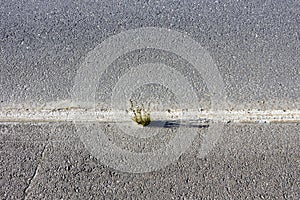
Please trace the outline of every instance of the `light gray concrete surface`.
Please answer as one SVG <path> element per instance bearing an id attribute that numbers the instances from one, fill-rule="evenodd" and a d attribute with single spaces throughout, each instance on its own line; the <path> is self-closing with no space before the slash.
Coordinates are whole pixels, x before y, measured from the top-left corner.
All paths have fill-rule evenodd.
<path id="1" fill-rule="evenodd" d="M 300 67 L 300 5 L 299 1 L 221 1 L 88 1 L 77 0 L 49 1 L 2 0 L 0 4 L 0 106 L 41 105 L 53 101 L 59 101 L 71 98 L 74 78 L 79 67 L 89 52 L 108 37 L 129 29 L 144 27 L 163 27 L 186 33 L 208 51 L 216 64 L 225 84 L 227 100 L 232 109 L 300 109 Z M 205 158 L 196 158 L 197 150 L 201 144 L 201 133 L 187 152 L 182 155 L 179 160 L 158 171 L 140 174 L 132 174 L 118 171 L 107 166 L 95 159 L 85 147 L 76 133 L 78 127 L 71 123 L 29 123 L 25 124 L 1 124 L 0 157 L 0 199 L 72 199 L 196 199 L 200 197 L 211 199 L 299 199 L 299 123 L 289 124 L 226 124 L 220 141 Z M 102 103 L 111 89 L 109 82 L 114 83 L 127 66 L 144 62 L 157 61 L 176 67 L 186 76 L 191 77 L 192 83 L 200 97 L 201 107 L 209 108 L 209 99 L 202 95 L 208 91 L 200 74 L 193 74 L 189 68 L 189 64 L 175 55 L 165 52 L 146 49 L 122 56 L 112 64 L 103 79 L 99 80 L 97 102 Z M 152 95 L 166 94 L 165 99 L 172 98 L 172 94 L 164 88 L 153 88 L 146 86 L 139 89 L 147 93 L 161 91 Z M 125 149 L 132 144 L 128 139 L 119 143 Z M 141 92 L 137 90 L 134 95 L 139 96 Z"/>
<path id="2" fill-rule="evenodd" d="M 267 124 L 255 125 L 229 124 L 225 126 L 224 133 L 213 150 L 204 158 L 197 158 L 197 150 L 201 144 L 201 137 L 196 138 L 190 149 L 175 162 L 163 169 L 154 172 L 137 174 L 120 172 L 105 166 L 90 155 L 76 134 L 76 126 L 71 123 L 54 124 L 4 124 L 0 126 L 1 134 L 1 199 L 20 199 L 25 197 L 29 199 L 158 199 L 197 199 L 201 198 L 216 199 L 299 199 L 299 177 L 300 173 L 299 164 L 299 124 L 281 124 L 271 125 Z"/>

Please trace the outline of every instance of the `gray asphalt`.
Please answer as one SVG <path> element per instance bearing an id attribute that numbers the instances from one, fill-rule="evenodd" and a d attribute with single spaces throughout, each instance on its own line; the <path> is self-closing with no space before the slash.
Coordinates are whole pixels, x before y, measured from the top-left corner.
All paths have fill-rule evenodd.
<path id="1" fill-rule="evenodd" d="M 256 1 L 252 2 L 244 1 L 228 1 L 227 3 L 215 1 L 204 2 L 190 1 L 186 2 L 168 1 L 138 1 L 119 1 L 115 3 L 108 1 L 76 1 L 72 0 L 44 2 L 40 1 L 25 1 L 3 0 L 0 7 L 0 60 L 1 102 L 6 104 L 15 103 L 42 103 L 70 98 L 75 74 L 81 62 L 94 47 L 110 36 L 129 29 L 150 26 L 168 28 L 186 33 L 201 44 L 210 54 L 216 63 L 225 83 L 228 101 L 234 107 L 255 107 L 259 106 L 258 101 L 264 101 L 268 108 L 299 108 L 299 92 L 300 79 L 299 64 L 300 60 L 299 15 L 299 1 Z"/>
<path id="2" fill-rule="evenodd" d="M 214 1 L 200 2 L 194 1 L 183 2 L 175 1 L 119 1 L 115 3 L 111 1 L 28 1 L 2 0 L 0 6 L 0 106 L 39 106 L 49 102 L 70 99 L 76 73 L 86 56 L 100 43 L 109 37 L 126 30 L 143 27 L 160 27 L 175 30 L 187 34 L 207 50 L 213 59 L 224 82 L 228 105 L 233 109 L 300 109 L 300 34 L 300 1 L 230 1 L 226 2 Z M 201 133 L 196 139 L 187 152 L 181 155 L 179 159 L 161 170 L 138 174 L 118 171 L 97 160 L 85 147 L 77 132 L 78 127 L 71 123 L 22 123 L 20 124 L 1 124 L 0 159 L 0 195 L 1 199 L 174 199 L 299 199 L 299 123 L 289 124 L 226 124 L 221 137 L 213 149 L 203 158 L 197 158 L 197 150 L 201 144 Z M 174 55 L 149 49 L 134 52 L 119 59 L 112 66 L 114 76 L 112 80 L 122 74 L 122 65 L 150 61 L 160 61 L 171 65 L 188 67 L 188 63 Z M 192 80 L 200 95 L 207 93 L 201 77 L 197 80 Z M 110 91 L 102 82 L 98 88 L 98 102 L 105 101 L 100 94 Z M 209 98 L 198 99 L 204 107 L 209 107 Z M 159 94 L 167 94 L 167 99 L 173 96 L 161 88 L 156 88 Z M 119 143 L 125 148 L 131 145 L 130 141 L 125 140 Z M 147 92 L 154 90 L 149 87 L 139 89 Z M 138 96 L 141 92 L 136 90 L 134 95 Z M 115 68 L 120 64 L 121 69 Z"/>
<path id="3" fill-rule="evenodd" d="M 62 124 L 13 124 L 1 125 L 0 129 L 2 134 L 1 145 L 1 199 L 20 199 L 25 197 L 29 199 L 158 199 L 197 199 L 201 198 L 218 199 L 298 199 L 299 195 L 299 124 L 255 125 L 235 125 L 229 124 L 225 126 L 223 134 L 215 148 L 204 158 L 197 158 L 197 150 L 201 144 L 199 138 L 196 139 L 190 149 L 180 157 L 178 161 L 171 164 L 165 168 L 154 172 L 137 174 L 121 172 L 104 165 L 90 155 L 76 134 L 76 128 L 72 123 Z"/>

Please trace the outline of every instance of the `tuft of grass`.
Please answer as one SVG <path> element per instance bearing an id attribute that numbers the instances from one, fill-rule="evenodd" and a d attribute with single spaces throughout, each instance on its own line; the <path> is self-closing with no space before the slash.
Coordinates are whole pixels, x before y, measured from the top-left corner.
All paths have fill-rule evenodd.
<path id="1" fill-rule="evenodd" d="M 151 121 L 150 114 L 150 103 L 148 103 L 148 105 L 147 109 L 145 108 L 143 104 L 140 106 L 133 102 L 134 101 L 130 99 L 130 107 L 129 109 L 133 114 L 132 120 L 136 122 L 136 123 L 140 125 L 145 126 L 149 125 Z"/>

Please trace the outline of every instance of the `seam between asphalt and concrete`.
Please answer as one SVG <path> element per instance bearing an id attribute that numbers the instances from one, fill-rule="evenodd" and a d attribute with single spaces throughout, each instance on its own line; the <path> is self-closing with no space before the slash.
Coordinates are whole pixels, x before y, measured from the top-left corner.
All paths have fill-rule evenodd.
<path id="1" fill-rule="evenodd" d="M 164 121 L 171 120 L 199 120 L 203 122 L 240 123 L 296 123 L 300 122 L 300 110 L 240 110 L 236 111 L 224 110 L 205 110 L 201 111 L 179 110 L 170 110 L 166 111 L 156 111 L 150 112 L 151 118 L 153 120 L 160 120 Z M 19 108 L 0 108 L 0 123 L 9 123 L 38 122 L 70 122 L 74 121 L 79 122 L 123 122 L 130 121 L 130 115 L 125 111 L 114 111 L 91 109 L 75 108 L 67 108 L 45 109 L 37 109 L 33 108 L 29 109 Z"/>

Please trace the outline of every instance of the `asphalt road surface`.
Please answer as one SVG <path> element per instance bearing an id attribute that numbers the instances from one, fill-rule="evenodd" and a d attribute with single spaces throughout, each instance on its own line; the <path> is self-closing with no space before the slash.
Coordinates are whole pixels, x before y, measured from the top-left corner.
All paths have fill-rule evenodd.
<path id="1" fill-rule="evenodd" d="M 199 111 L 217 107 L 225 110 L 278 110 L 299 112 L 300 108 L 300 1 L 294 1 L 175 1 L 28 1 L 0 0 L 0 100 L 1 112 L 8 112 L 12 109 L 20 109 L 20 114 L 27 109 L 53 109 L 49 114 L 60 109 L 72 109 L 74 98 L 94 100 L 93 105 L 106 112 L 112 96 L 116 98 L 115 107 L 123 100 L 122 91 L 137 85 L 130 95 L 133 99 L 157 101 L 157 109 L 168 109 L 187 99 L 187 108 L 196 98 Z M 243 123 L 209 124 L 209 126 L 155 127 L 137 129 L 133 126 L 124 126 L 117 123 L 90 122 L 80 123 L 48 121 L 20 123 L 0 122 L 0 199 L 219 199 L 299 199 L 299 165 L 300 127 L 299 120 L 294 123 Z M 162 163 L 153 162 L 146 168 L 140 164 L 152 156 L 137 161 L 140 154 L 154 151 L 183 133 L 188 133 L 170 152 L 178 156 L 173 160 L 162 152 Z M 108 145 L 97 146 L 102 142 L 89 137 L 95 128 L 105 133 L 110 142 L 127 152 L 136 152 L 131 160 L 126 160 L 131 154 L 118 157 L 110 155 L 115 149 Z M 164 63 L 159 74 L 150 67 L 135 71 L 146 63 Z M 128 134 L 131 130 L 154 133 L 151 138 L 144 134 L 141 138 Z M 162 83 L 145 84 L 144 79 Z M 111 148 L 111 152 L 101 152 L 102 148 Z M 167 165 L 160 168 L 150 168 L 163 163 Z M 169 65 L 174 71 L 162 70 Z M 215 141 L 209 144 L 210 133 Z M 88 66 L 94 66 L 98 71 L 90 70 Z M 105 62 L 111 57 L 115 58 L 113 62 Z M 146 33 L 139 30 L 152 30 Z"/>

